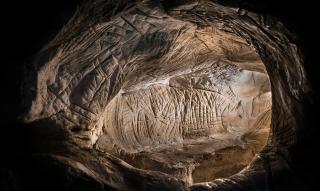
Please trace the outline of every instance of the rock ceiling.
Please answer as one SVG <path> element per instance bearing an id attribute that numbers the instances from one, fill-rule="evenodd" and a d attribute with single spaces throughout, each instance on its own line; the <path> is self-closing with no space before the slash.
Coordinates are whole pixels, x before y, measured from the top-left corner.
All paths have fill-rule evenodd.
<path id="1" fill-rule="evenodd" d="M 195 24 L 175 19 L 157 9 L 149 9 L 139 4 L 135 9 L 130 9 L 106 22 L 99 23 L 79 34 L 70 41 L 61 44 L 54 52 L 47 61 L 38 66 L 37 81 L 34 91 L 31 108 L 24 117 L 25 122 L 48 121 L 57 127 L 69 131 L 79 146 L 86 148 L 93 148 L 116 156 L 139 168 L 162 171 L 182 179 L 190 185 L 194 179 L 200 181 L 220 177 L 214 174 L 206 178 L 199 175 L 192 177 L 192 170 L 199 166 L 203 168 L 216 167 L 205 163 L 204 156 L 215 157 L 218 151 L 232 147 L 244 149 L 246 156 L 239 154 L 233 156 L 230 168 L 221 168 L 230 171 L 220 176 L 228 176 L 235 172 L 231 170 L 237 162 L 241 163 L 236 172 L 248 164 L 255 153 L 259 152 L 267 139 L 271 115 L 271 91 L 268 77 L 263 64 L 255 50 L 243 39 L 233 34 L 221 31 L 215 26 L 199 27 Z M 55 47 L 50 44 L 43 51 Z M 134 158 L 144 160 L 144 164 L 138 162 Z M 250 142 L 245 138 L 254 135 Z M 259 142 L 254 146 L 250 146 L 254 141 Z"/>

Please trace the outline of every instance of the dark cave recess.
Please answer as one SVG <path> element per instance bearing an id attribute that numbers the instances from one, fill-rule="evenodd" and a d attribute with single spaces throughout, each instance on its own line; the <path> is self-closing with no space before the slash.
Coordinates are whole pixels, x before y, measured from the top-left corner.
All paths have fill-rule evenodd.
<path id="1" fill-rule="evenodd" d="M 19 112 L 19 87 L 21 76 L 22 66 L 26 58 L 38 51 L 43 44 L 53 37 L 62 25 L 67 21 L 74 11 L 75 3 L 68 3 L 67 8 L 62 10 L 57 1 L 52 2 L 52 6 L 35 3 L 24 3 L 17 5 L 11 5 L 19 7 L 18 11 L 12 14 L 12 12 L 4 14 L 3 18 L 8 18 L 5 22 L 10 30 L 6 30 L 5 46 L 8 47 L 5 51 L 5 69 L 1 76 L 3 82 L 10 82 L 4 84 L 7 91 L 3 99 L 6 101 L 2 110 L 2 115 L 4 119 L 3 131 L 6 136 L 1 140 L 3 149 L 6 157 L 1 159 L 5 167 L 1 168 L 3 180 L 7 180 L 11 177 L 15 175 L 10 168 L 18 166 L 19 161 L 13 160 L 13 154 L 17 151 L 25 152 L 24 145 L 32 145 L 33 136 L 37 138 L 37 135 L 26 137 L 29 132 L 24 132 L 25 129 L 21 130 L 15 119 Z M 292 148 L 292 150 L 300 151 L 292 153 L 292 163 L 290 163 L 293 173 L 289 176 L 295 176 L 295 180 L 297 184 L 291 184 L 285 179 L 273 179 L 272 185 L 277 188 L 283 188 L 293 190 L 299 190 L 304 189 L 306 185 L 309 190 L 316 190 L 320 187 L 316 184 L 318 169 L 315 167 L 319 157 L 305 157 L 308 156 L 314 156 L 314 151 L 320 144 L 317 135 L 320 131 L 316 128 L 317 120 L 316 113 L 318 109 L 318 103 L 317 89 L 315 85 L 318 81 L 318 77 L 316 67 L 318 47 L 317 46 L 317 29 L 312 28 L 317 7 L 309 3 L 285 1 L 278 2 L 274 1 L 259 1 L 264 5 L 257 5 L 252 1 L 241 1 L 244 7 L 258 13 L 266 13 L 277 17 L 292 31 L 300 38 L 293 38 L 293 42 L 297 43 L 302 49 L 302 54 L 305 59 L 305 69 L 310 82 L 313 93 L 309 95 L 307 99 L 312 99 L 312 104 L 306 103 L 303 110 L 305 118 L 303 119 L 304 129 L 297 132 L 299 144 Z M 95 187 L 95 182 L 89 179 L 85 179 L 80 185 Z M 219 1 L 223 4 L 234 7 L 239 2 L 229 1 Z M 52 18 L 58 18 L 57 12 L 62 12 L 62 19 L 58 21 Z M 19 54 L 12 50 L 16 49 L 18 43 L 19 45 Z M 30 172 L 37 168 L 25 169 L 25 172 Z M 56 29 L 53 30 L 48 28 L 48 23 Z M 20 180 L 13 178 L 15 183 L 18 185 Z M 18 19 L 20 24 L 13 24 Z M 36 162 L 35 167 L 41 164 Z M 31 150 L 35 150 L 33 146 L 31 146 Z M 28 163 L 28 159 L 22 159 Z M 47 175 L 54 178 L 57 176 Z M 40 181 L 42 177 L 38 177 Z M 7 163 L 9 168 L 6 168 Z"/>

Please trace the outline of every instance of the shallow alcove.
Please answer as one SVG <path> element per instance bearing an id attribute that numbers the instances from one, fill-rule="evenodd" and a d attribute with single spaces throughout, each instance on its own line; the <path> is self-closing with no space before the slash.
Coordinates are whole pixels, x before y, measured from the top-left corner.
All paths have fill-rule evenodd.
<path id="1" fill-rule="evenodd" d="M 269 80 L 261 60 L 254 50 L 242 39 L 234 35 L 225 33 L 213 27 L 197 29 L 190 25 L 172 44 L 170 49 L 160 59 L 156 58 L 140 65 L 137 71 L 133 71 L 119 91 L 108 104 L 102 116 L 103 120 L 102 132 L 95 144 L 95 149 L 117 156 L 137 168 L 163 172 L 184 180 L 189 186 L 195 182 L 203 182 L 232 175 L 243 169 L 262 148 L 265 144 L 268 136 L 271 116 L 271 96 Z M 159 40 L 158 33 L 154 33 L 152 41 Z"/>
<path id="2" fill-rule="evenodd" d="M 292 161 L 301 149 L 301 137 L 306 121 L 306 106 L 309 102 L 310 89 L 300 51 L 292 41 L 292 35 L 278 20 L 250 12 L 236 6 L 223 6 L 215 1 L 129 1 L 90 0 L 80 2 L 74 15 L 55 38 L 41 50 L 27 69 L 23 85 L 23 129 L 19 130 L 28 141 L 29 150 L 12 160 L 14 170 L 22 187 L 38 190 L 144 190 L 254 190 L 283 189 L 289 181 L 297 190 L 300 186 L 292 169 L 296 167 Z"/>

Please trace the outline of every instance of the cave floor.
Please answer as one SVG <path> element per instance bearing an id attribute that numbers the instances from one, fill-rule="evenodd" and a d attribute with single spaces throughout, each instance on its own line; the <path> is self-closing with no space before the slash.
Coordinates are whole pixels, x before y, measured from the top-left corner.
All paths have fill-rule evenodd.
<path id="1" fill-rule="evenodd" d="M 255 155 L 260 152 L 266 143 L 269 135 L 269 127 L 265 126 L 240 138 L 236 138 L 229 135 L 220 135 L 214 138 L 210 137 L 198 139 L 187 139 L 183 140 L 183 143 L 177 143 L 173 144 L 169 147 L 151 151 L 145 151 L 133 154 L 129 154 L 114 147 L 106 152 L 120 158 L 135 167 L 140 169 L 158 171 L 168 174 L 181 179 L 189 185 L 200 182 L 210 181 L 219 178 L 228 177 L 240 171 L 247 166 Z"/>

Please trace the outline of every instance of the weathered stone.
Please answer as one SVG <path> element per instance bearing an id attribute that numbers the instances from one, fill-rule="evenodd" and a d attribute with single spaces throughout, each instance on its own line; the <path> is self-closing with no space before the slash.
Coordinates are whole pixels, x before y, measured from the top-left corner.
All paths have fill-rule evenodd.
<path id="1" fill-rule="evenodd" d="M 27 111 L 23 116 L 24 123 L 37 127 L 36 131 L 41 133 L 34 141 L 34 154 L 15 157 L 24 162 L 16 168 L 24 188 L 33 188 L 34 179 L 23 173 L 36 169 L 36 178 L 50 185 L 59 182 L 52 190 L 188 190 L 186 184 L 205 181 L 212 181 L 193 185 L 190 190 L 262 190 L 269 185 L 268 176 L 280 177 L 290 171 L 291 149 L 298 144 L 297 131 L 303 127 L 303 105 L 310 90 L 299 51 L 289 40 L 290 35 L 279 21 L 265 22 L 264 17 L 246 11 L 222 6 L 210 1 L 181 2 L 172 7 L 163 7 L 160 1 L 117 1 L 97 0 L 84 3 L 80 6 L 72 19 L 50 43 L 40 51 L 24 84 L 24 105 Z M 272 120 L 270 138 L 267 143 L 271 116 Z M 36 189 L 44 189 L 40 183 Z M 57 181 L 50 178 L 61 177 Z M 294 118 L 301 114 L 301 119 Z"/>

